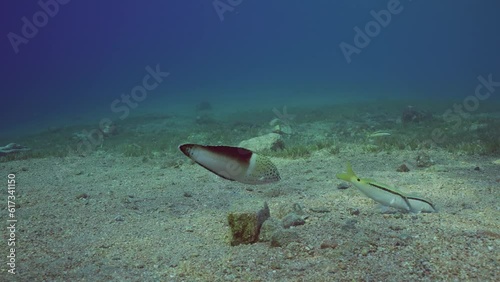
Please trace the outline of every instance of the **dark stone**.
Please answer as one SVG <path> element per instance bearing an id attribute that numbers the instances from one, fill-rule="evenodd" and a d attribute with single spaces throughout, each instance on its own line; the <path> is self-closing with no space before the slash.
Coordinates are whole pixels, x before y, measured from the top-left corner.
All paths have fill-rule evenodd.
<path id="1" fill-rule="evenodd" d="M 343 182 L 337 185 L 338 190 L 339 189 L 347 189 L 352 186 L 346 182 Z"/>
<path id="2" fill-rule="evenodd" d="M 85 193 L 82 193 L 78 195 L 77 194 L 76 199 L 85 199 L 89 198 L 89 195 Z"/>
<path id="3" fill-rule="evenodd" d="M 479 166 L 477 166 L 473 169 L 476 171 L 480 171 L 481 170 Z"/>
<path id="4" fill-rule="evenodd" d="M 326 249 L 330 248 L 335 249 L 338 245 L 337 243 L 331 240 L 325 240 L 321 243 L 320 248 L 322 249 Z"/>
<path id="5" fill-rule="evenodd" d="M 430 156 L 425 153 L 421 152 L 417 157 L 416 159 L 416 163 L 417 167 L 429 167 L 433 165 L 434 163 Z"/>
<path id="6" fill-rule="evenodd" d="M 260 210 L 256 212 L 232 212 L 228 214 L 228 222 L 231 229 L 231 245 L 234 246 L 241 244 L 248 244 L 257 242 L 259 237 L 259 233 L 263 223 L 270 217 L 270 212 L 267 203 L 264 203 L 264 207 Z"/>
<path id="7" fill-rule="evenodd" d="M 359 209 L 349 209 L 350 214 L 352 215 L 356 215 L 356 216 L 360 214 L 360 213 Z"/>
<path id="8" fill-rule="evenodd" d="M 397 171 L 400 172 L 409 172 L 410 170 L 407 166 L 406 164 L 403 164 L 397 168 Z"/>

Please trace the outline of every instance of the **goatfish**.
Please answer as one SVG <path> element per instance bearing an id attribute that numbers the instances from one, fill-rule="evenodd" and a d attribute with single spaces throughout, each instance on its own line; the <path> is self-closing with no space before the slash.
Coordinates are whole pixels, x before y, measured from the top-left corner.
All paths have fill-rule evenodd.
<path id="1" fill-rule="evenodd" d="M 201 166 L 215 174 L 225 179 L 242 183 L 255 185 L 275 182 L 280 180 L 280 175 L 275 165 L 267 158 L 257 154 L 250 150 L 241 147 L 219 146 L 209 146 L 194 144 L 183 144 L 179 146 L 181 152 Z"/>
<path id="2" fill-rule="evenodd" d="M 428 200 L 409 194 L 405 194 L 398 189 L 385 184 L 382 184 L 370 179 L 362 179 L 357 176 L 352 169 L 351 165 L 348 161 L 347 166 L 347 173 L 340 173 L 336 175 L 337 178 L 351 183 L 366 196 L 383 205 L 386 206 L 409 212 L 417 213 L 424 212 L 436 212 L 434 205 Z"/>

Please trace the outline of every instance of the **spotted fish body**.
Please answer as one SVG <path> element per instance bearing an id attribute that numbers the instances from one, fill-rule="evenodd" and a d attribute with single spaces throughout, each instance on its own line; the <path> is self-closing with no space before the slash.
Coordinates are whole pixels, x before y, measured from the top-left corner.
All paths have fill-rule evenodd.
<path id="1" fill-rule="evenodd" d="M 221 177 L 232 181 L 236 181 L 247 184 L 264 184 L 279 181 L 280 177 L 279 173 L 275 165 L 267 158 L 257 154 L 247 149 L 238 147 L 222 146 L 207 146 L 195 144 L 183 144 L 178 147 L 184 154 L 203 167 Z"/>
<path id="2" fill-rule="evenodd" d="M 433 204 L 429 201 L 420 197 L 405 194 L 396 188 L 383 184 L 382 184 L 370 179 L 362 179 L 356 176 L 349 162 L 347 163 L 347 173 L 341 173 L 336 175 L 338 179 L 350 182 L 364 194 L 368 197 L 385 206 L 393 207 L 405 211 L 409 211 L 414 213 L 425 212 L 435 212 L 436 210 Z"/>

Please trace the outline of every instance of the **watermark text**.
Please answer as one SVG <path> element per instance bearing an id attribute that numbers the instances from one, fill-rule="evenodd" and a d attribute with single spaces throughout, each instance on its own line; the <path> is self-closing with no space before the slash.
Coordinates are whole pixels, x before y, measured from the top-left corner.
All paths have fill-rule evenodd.
<path id="1" fill-rule="evenodd" d="M 7 194 L 8 192 L 7 201 L 8 218 L 7 220 L 8 240 L 7 238 L 8 253 L 7 258 L 8 272 L 11 274 L 16 274 L 16 226 L 17 222 L 16 213 L 16 185 L 15 174 L 10 173 L 12 174 L 8 174 L 7 181 Z"/>
<path id="2" fill-rule="evenodd" d="M 64 5 L 70 2 L 70 0 L 39 0 L 38 3 L 40 10 L 37 11 L 29 18 L 25 16 L 21 18 L 22 25 L 20 33 L 10 32 L 6 35 L 12 47 L 15 54 L 17 54 L 20 52 L 19 47 L 22 44 L 28 44 L 30 39 L 32 39 L 38 34 L 39 30 L 47 25 L 49 21 L 49 19 L 55 17 L 59 13 L 60 9 L 60 5 Z"/>

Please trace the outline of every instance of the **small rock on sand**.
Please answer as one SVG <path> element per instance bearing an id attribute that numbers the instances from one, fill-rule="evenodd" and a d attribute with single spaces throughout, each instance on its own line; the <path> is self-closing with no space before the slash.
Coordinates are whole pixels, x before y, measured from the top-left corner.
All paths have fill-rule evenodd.
<path id="1" fill-rule="evenodd" d="M 397 171 L 400 172 L 409 172 L 410 170 L 407 166 L 406 164 L 403 164 L 397 168 Z"/>
<path id="2" fill-rule="evenodd" d="M 300 240 L 298 233 L 293 230 L 291 230 L 283 229 L 278 231 L 273 234 L 271 241 L 271 246 L 276 247 L 282 247 L 287 245 L 293 242 L 299 242 Z"/>
<path id="3" fill-rule="evenodd" d="M 275 151 L 284 149 L 285 145 L 283 139 L 280 134 L 274 133 L 270 133 L 265 135 L 257 137 L 252 138 L 247 140 L 241 141 L 238 146 L 252 150 L 257 152 L 262 151 L 268 150 Z"/>
<path id="4" fill-rule="evenodd" d="M 283 229 L 281 221 L 275 218 L 271 217 L 272 218 L 267 219 L 262 225 L 259 235 L 259 241 L 264 242 L 271 241 L 272 237 L 274 233 Z"/>
<path id="5" fill-rule="evenodd" d="M 290 228 L 291 226 L 295 226 L 304 225 L 305 223 L 304 219 L 300 216 L 295 213 L 289 213 L 289 214 L 285 216 L 282 220 L 283 227 L 286 228 Z"/>
<path id="6" fill-rule="evenodd" d="M 429 167 L 433 165 L 434 163 L 434 162 L 430 156 L 426 153 L 422 152 L 417 155 L 416 162 L 417 167 Z"/>
<path id="7" fill-rule="evenodd" d="M 231 245 L 234 246 L 242 244 L 248 244 L 253 243 L 258 241 L 259 235 L 260 230 L 262 225 L 270 216 L 270 212 L 267 203 L 264 203 L 264 207 L 256 212 L 249 211 L 245 212 L 232 212 L 228 214 L 228 222 L 231 229 Z"/>

